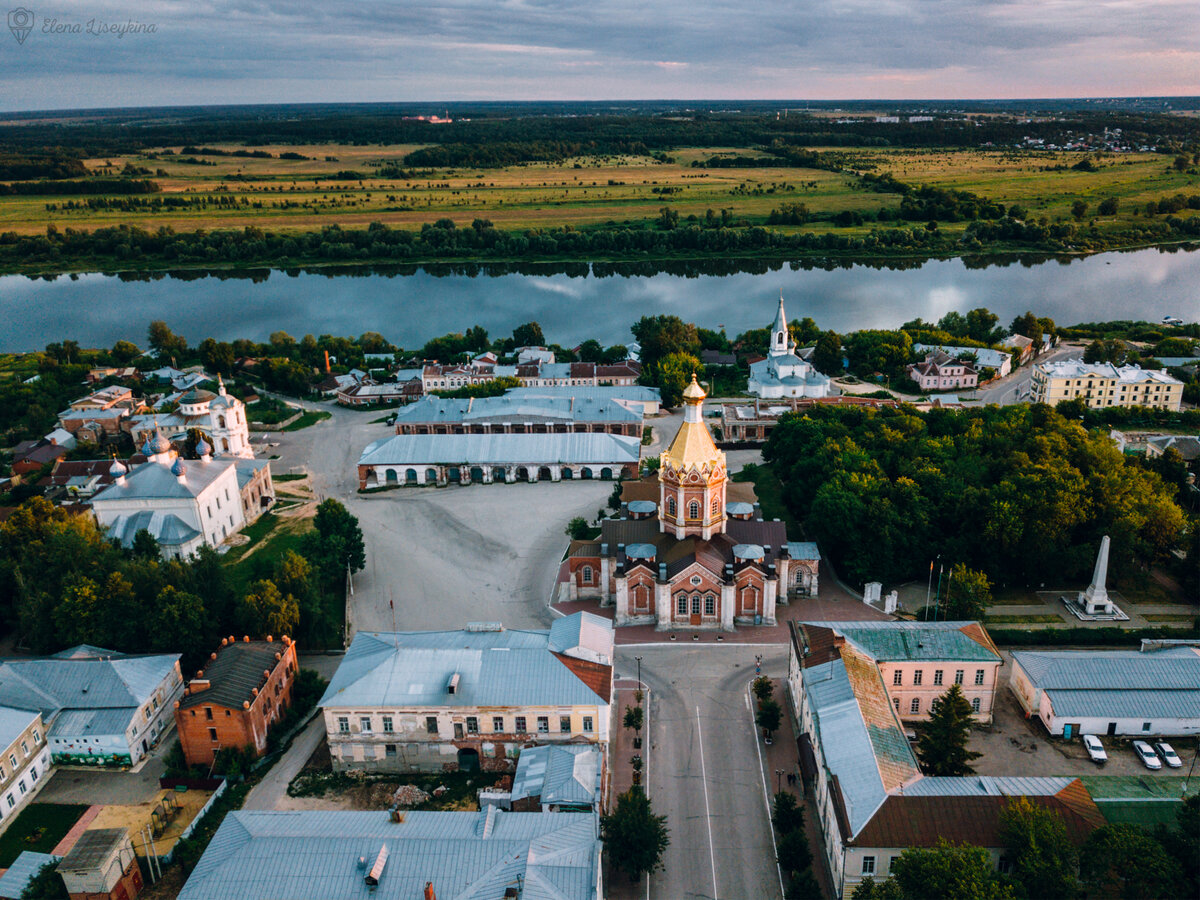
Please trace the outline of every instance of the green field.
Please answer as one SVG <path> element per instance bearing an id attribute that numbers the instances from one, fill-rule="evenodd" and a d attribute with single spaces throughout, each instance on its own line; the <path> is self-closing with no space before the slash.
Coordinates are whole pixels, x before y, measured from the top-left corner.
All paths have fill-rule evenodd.
<path id="1" fill-rule="evenodd" d="M 0 196 L 0 230 L 24 234 L 43 233 L 47 227 L 87 229 L 123 224 L 188 231 L 203 228 L 315 229 L 332 224 L 362 228 L 374 221 L 411 230 L 447 216 L 463 227 L 479 216 L 504 229 L 596 225 L 611 221 L 652 219 L 666 205 L 683 217 L 728 209 L 740 220 L 760 223 L 783 202 L 802 202 L 815 217 L 850 210 L 871 214 L 898 201 L 896 195 L 863 190 L 855 172 L 889 173 L 903 182 L 969 191 L 1005 204 L 1020 203 L 1036 218 L 1071 222 L 1071 204 L 1078 199 L 1090 203 L 1085 222 L 1094 218 L 1101 198 L 1113 197 L 1121 201 L 1117 214 L 1097 219 L 1097 225 L 1127 225 L 1142 218 L 1146 202 L 1200 191 L 1200 178 L 1173 170 L 1170 158 L 1148 152 L 1101 156 L 1095 173 L 1070 169 L 1087 154 L 972 150 L 833 150 L 843 172 L 798 168 L 693 168 L 691 163 L 724 153 L 752 157 L 760 154 L 750 149 L 709 147 L 675 149 L 669 163 L 638 156 L 583 157 L 552 164 L 526 164 L 495 169 L 441 169 L 405 180 L 378 176 L 381 165 L 399 166 L 414 145 L 352 146 L 334 144 L 293 147 L 308 160 L 207 157 L 213 165 L 186 165 L 178 154 L 164 155 L 155 150 L 86 162 L 91 172 L 106 176 L 129 164 L 151 171 L 162 192 L 141 197 L 172 197 L 192 203 L 188 208 L 159 211 L 86 208 L 86 197 Z M 777 229 L 852 234 L 868 231 L 871 224 L 841 229 L 826 220 Z M 360 179 L 335 179 L 340 170 L 360 173 Z M 946 223 L 945 231 L 961 231 L 967 223 Z"/>
<path id="2" fill-rule="evenodd" d="M 23 851 L 50 853 L 89 807 L 85 805 L 75 805 L 42 803 L 34 802 L 22 811 L 0 837 L 0 868 L 8 868 Z"/>

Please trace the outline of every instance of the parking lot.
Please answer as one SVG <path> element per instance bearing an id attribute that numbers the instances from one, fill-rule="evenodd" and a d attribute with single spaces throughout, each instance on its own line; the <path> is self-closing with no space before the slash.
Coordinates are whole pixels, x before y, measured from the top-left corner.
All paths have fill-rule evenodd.
<path id="1" fill-rule="evenodd" d="M 1090 760 L 1078 735 L 1068 741 L 1050 736 L 1038 719 L 1025 719 L 1022 709 L 1007 684 L 1011 670 L 1007 661 L 1000 671 L 1001 682 L 997 692 L 993 725 L 973 729 L 969 748 L 984 754 L 972 764 L 979 774 L 999 776 L 1024 775 L 1028 776 L 1143 775 L 1152 777 L 1186 775 L 1196 753 L 1196 739 L 1168 740 L 1183 763 L 1183 768 L 1174 769 L 1164 765 L 1157 771 L 1148 770 L 1136 756 L 1131 746 L 1133 738 L 1098 736 L 1108 753 L 1108 761 L 1100 766 Z"/>

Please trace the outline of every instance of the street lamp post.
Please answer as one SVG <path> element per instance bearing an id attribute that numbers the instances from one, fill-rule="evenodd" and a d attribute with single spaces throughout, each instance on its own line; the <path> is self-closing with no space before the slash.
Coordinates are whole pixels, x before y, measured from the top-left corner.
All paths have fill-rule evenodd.
<path id="1" fill-rule="evenodd" d="M 777 776 L 777 794 L 782 792 L 781 780 L 784 773 L 784 769 L 776 769 L 775 773 Z"/>
<path id="2" fill-rule="evenodd" d="M 756 675 L 761 674 L 762 655 L 755 655 L 756 665 Z"/>
<path id="3" fill-rule="evenodd" d="M 635 657 L 637 665 L 637 695 L 640 699 L 639 706 L 642 710 L 642 717 L 644 717 L 644 694 L 642 682 L 640 675 L 640 665 L 642 658 L 640 655 Z M 639 718 L 635 739 L 635 747 L 639 749 L 642 747 L 641 730 L 641 718 Z"/>

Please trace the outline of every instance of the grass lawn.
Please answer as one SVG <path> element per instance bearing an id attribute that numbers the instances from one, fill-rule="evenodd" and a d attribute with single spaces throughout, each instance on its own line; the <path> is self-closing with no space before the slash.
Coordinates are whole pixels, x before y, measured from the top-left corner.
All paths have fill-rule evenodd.
<path id="1" fill-rule="evenodd" d="M 332 417 L 332 413 L 325 411 L 306 411 L 294 422 L 284 427 L 281 431 L 290 432 L 300 430 Z"/>
<path id="2" fill-rule="evenodd" d="M 8 868 L 24 850 L 49 853 L 75 824 L 83 813 L 88 809 L 88 805 L 76 805 L 41 803 L 34 802 L 23 810 L 0 837 L 0 868 Z"/>
<path id="3" fill-rule="evenodd" d="M 1062 617 L 1051 614 L 1041 614 L 1039 615 L 1000 615 L 996 616 L 990 615 L 986 616 L 986 624 L 1024 624 L 1047 623 L 1064 623 Z"/>
<path id="4" fill-rule="evenodd" d="M 251 583 L 261 578 L 270 578 L 276 564 L 286 551 L 290 550 L 299 553 L 303 534 L 313 529 L 312 520 L 307 518 L 282 518 L 267 511 L 254 523 L 241 531 L 251 539 L 248 544 L 232 549 L 225 557 L 230 583 L 237 594 L 242 595 L 247 592 Z"/>
<path id="5" fill-rule="evenodd" d="M 747 464 L 742 470 L 731 477 L 734 482 L 754 482 L 763 518 L 766 522 L 778 518 L 786 524 L 788 539 L 794 541 L 803 539 L 801 528 L 788 511 L 782 499 L 783 486 L 769 465 Z"/>
<path id="6" fill-rule="evenodd" d="M 1189 624 L 1194 621 L 1194 617 L 1189 615 L 1181 614 L 1149 613 L 1141 616 L 1148 621 L 1159 623 L 1168 623 Z"/>
<path id="7" fill-rule="evenodd" d="M 999 589 L 993 592 L 992 606 L 1014 606 L 1037 605 L 1042 602 L 1036 595 L 1019 589 Z"/>
<path id="8" fill-rule="evenodd" d="M 287 482 L 303 480 L 309 476 L 307 474 L 289 473 L 290 474 L 272 475 L 272 482 Z"/>

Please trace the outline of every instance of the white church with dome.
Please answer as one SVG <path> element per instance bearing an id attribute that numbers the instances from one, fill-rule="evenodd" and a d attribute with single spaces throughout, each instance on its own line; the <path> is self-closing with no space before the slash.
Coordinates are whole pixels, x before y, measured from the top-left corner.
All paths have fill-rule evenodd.
<path id="1" fill-rule="evenodd" d="M 187 558 L 205 544 L 218 548 L 231 536 L 256 519 L 274 500 L 269 461 L 230 455 L 214 458 L 211 446 L 203 439 L 196 444 L 197 460 L 183 460 L 160 429 L 156 428 L 141 449 L 148 460 L 131 468 L 115 459 L 109 471 L 115 480 L 93 497 L 91 503 L 96 522 L 125 547 L 131 547 L 139 531 L 147 531 L 158 543 L 163 557 Z"/>
<path id="2" fill-rule="evenodd" d="M 818 371 L 810 363 L 795 354 L 795 344 L 791 339 L 781 294 L 776 320 L 772 330 L 770 347 L 767 358 L 751 364 L 748 385 L 748 392 L 762 399 L 797 398 L 823 398 L 831 395 L 831 379 Z"/>
<path id="3" fill-rule="evenodd" d="M 216 457 L 234 457 L 251 459 L 255 456 L 249 440 L 248 422 L 244 405 L 241 400 L 228 394 L 222 379 L 218 374 L 218 393 L 194 387 L 176 398 L 178 411 L 166 414 L 132 416 L 128 428 L 136 446 L 152 439 L 156 430 L 163 430 L 171 440 L 179 443 L 187 440 L 187 432 L 192 429 L 201 431 Z"/>

